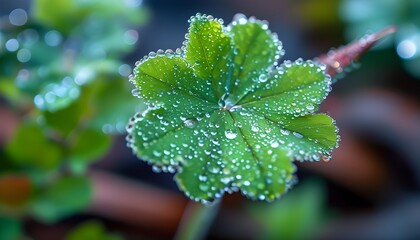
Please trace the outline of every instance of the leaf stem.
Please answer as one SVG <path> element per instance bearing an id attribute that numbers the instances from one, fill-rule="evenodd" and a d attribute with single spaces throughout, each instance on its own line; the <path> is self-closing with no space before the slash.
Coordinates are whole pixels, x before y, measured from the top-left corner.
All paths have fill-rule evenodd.
<path id="1" fill-rule="evenodd" d="M 218 212 L 220 205 L 221 200 L 217 200 L 210 205 L 206 205 L 190 201 L 187 205 L 177 231 L 174 238 L 176 240 L 197 240 L 204 239 L 207 234 L 210 227 Z"/>
<path id="2" fill-rule="evenodd" d="M 327 68 L 326 71 L 331 77 L 334 77 L 344 71 L 344 69 L 352 64 L 352 62 L 359 60 L 364 53 L 365 53 L 381 39 L 396 32 L 397 28 L 395 26 L 391 26 L 386 28 L 381 31 L 371 34 L 365 36 L 337 49 L 338 50 L 332 50 L 327 53 L 322 55 L 314 60 L 325 64 Z"/>

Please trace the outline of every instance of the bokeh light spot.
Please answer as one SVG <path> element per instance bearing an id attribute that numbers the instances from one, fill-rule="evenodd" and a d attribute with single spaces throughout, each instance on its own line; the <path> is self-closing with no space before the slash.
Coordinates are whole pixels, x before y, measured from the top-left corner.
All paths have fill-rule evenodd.
<path id="1" fill-rule="evenodd" d="M 24 63 L 28 62 L 31 58 L 31 52 L 27 49 L 20 49 L 17 54 L 17 57 L 18 61 Z"/>
<path id="2" fill-rule="evenodd" d="M 14 9 L 9 15 L 9 19 L 10 23 L 16 26 L 21 26 L 25 24 L 27 22 L 28 18 L 26 11 L 22 9 L 18 8 L 19 9 Z"/>
<path id="3" fill-rule="evenodd" d="M 11 52 L 12 52 L 16 51 L 19 47 L 19 42 L 15 39 L 9 39 L 6 43 L 5 45 L 7 50 Z"/>
<path id="4" fill-rule="evenodd" d="M 416 53 L 418 49 L 414 41 L 410 40 L 402 40 L 397 46 L 397 52 L 400 57 L 404 59 L 409 59 L 413 57 Z"/>

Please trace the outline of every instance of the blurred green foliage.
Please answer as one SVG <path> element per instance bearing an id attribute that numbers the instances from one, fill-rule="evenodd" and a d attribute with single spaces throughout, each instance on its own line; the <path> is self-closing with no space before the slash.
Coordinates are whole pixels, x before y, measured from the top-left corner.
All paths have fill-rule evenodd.
<path id="1" fill-rule="evenodd" d="M 104 1 L 99 0 L 37 0 L 32 2 L 30 14 L 22 9 L 16 9 L 0 20 L 0 96 L 5 102 L 4 106 L 15 115 L 21 117 L 14 135 L 0 146 L 0 220 L 1 226 L 0 239 L 12 239 L 19 234 L 19 218 L 30 215 L 46 223 L 53 223 L 82 210 L 89 204 L 92 194 L 91 183 L 84 173 L 91 163 L 101 158 L 109 149 L 112 143 L 112 134 L 119 134 L 125 131 L 126 121 L 136 112 L 143 108 L 139 100 L 131 96 L 131 87 L 126 78 L 132 71 L 130 66 L 121 61 L 125 54 L 133 50 L 138 40 L 137 28 L 147 20 L 148 13 L 139 0 Z M 96 223 L 79 228 L 68 239 L 82 239 L 76 236 L 93 236 L 88 239 L 105 239 L 103 227 Z M 14 187 L 18 189 L 14 194 L 9 191 Z M 5 223 L 8 231 L 2 231 Z M 14 204 L 17 200 L 20 204 Z"/>
<path id="2" fill-rule="evenodd" d="M 41 220 L 48 223 L 52 223 L 62 218 L 70 215 L 87 207 L 91 198 L 92 190 L 88 177 L 78 176 L 76 177 L 63 177 L 44 187 L 44 189 L 39 189 L 37 195 L 31 203 L 30 209 L 34 216 Z"/>
<path id="3" fill-rule="evenodd" d="M 18 220 L 4 216 L 0 215 L 0 239 L 5 240 L 15 240 L 20 238 L 21 236 L 22 227 L 20 222 Z"/>
<path id="4" fill-rule="evenodd" d="M 385 43 L 378 45 L 379 48 L 395 48 L 398 55 L 402 60 L 404 66 L 408 72 L 416 78 L 420 79 L 420 48 L 420 1 L 416 0 L 343 0 L 340 9 L 340 13 L 341 17 L 347 25 L 345 31 L 346 37 L 350 40 L 363 36 L 367 30 L 374 32 L 382 29 L 388 26 L 393 25 L 397 26 L 398 30 L 394 39 L 388 38 Z"/>
<path id="5" fill-rule="evenodd" d="M 66 240 L 78 240 L 82 239 L 97 240 L 118 240 L 122 239 L 119 235 L 107 233 L 104 226 L 100 223 L 96 221 L 90 221 L 82 223 L 78 226 L 71 232 L 70 232 L 66 238 Z"/>
<path id="6" fill-rule="evenodd" d="M 301 239 L 311 239 L 315 231 L 319 230 L 326 218 L 325 213 L 326 206 L 325 191 L 322 182 L 315 179 L 308 180 L 300 184 L 283 197 L 281 201 L 275 202 L 269 205 L 256 203 L 254 203 L 248 207 L 251 215 L 258 220 L 261 224 L 263 235 L 260 239 L 288 239 L 292 240 Z"/>

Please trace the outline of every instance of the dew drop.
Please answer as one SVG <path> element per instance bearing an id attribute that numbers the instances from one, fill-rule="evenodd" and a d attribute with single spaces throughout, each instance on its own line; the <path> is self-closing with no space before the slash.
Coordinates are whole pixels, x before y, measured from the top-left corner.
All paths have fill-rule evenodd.
<path id="1" fill-rule="evenodd" d="M 306 106 L 306 109 L 310 111 L 314 110 L 315 107 L 313 105 L 309 104 Z"/>
<path id="2" fill-rule="evenodd" d="M 259 132 L 259 130 L 258 126 L 254 125 L 251 126 L 251 131 L 254 132 Z"/>
<path id="3" fill-rule="evenodd" d="M 199 186 L 200 190 L 204 191 L 208 191 L 209 190 L 209 186 L 206 184 L 200 184 Z"/>
<path id="4" fill-rule="evenodd" d="M 210 167 L 209 170 L 211 173 L 215 174 L 219 173 L 220 170 L 221 169 L 215 166 L 214 167 Z"/>
<path id="5" fill-rule="evenodd" d="M 237 137 L 237 133 L 236 133 L 231 130 L 226 130 L 225 133 L 226 138 L 231 139 L 235 139 Z"/>
<path id="6" fill-rule="evenodd" d="M 231 178 L 229 177 L 223 177 L 225 178 L 221 178 L 220 181 L 225 184 L 228 184 L 231 180 Z"/>
<path id="7" fill-rule="evenodd" d="M 175 51 L 176 54 L 181 55 L 182 54 L 182 50 L 179 48 L 178 47 Z"/>
<path id="8" fill-rule="evenodd" d="M 133 92 L 131 92 L 134 97 L 139 97 L 140 93 L 140 91 L 136 88 L 131 91 Z"/>
<path id="9" fill-rule="evenodd" d="M 285 62 L 284 60 L 284 65 L 286 68 L 290 68 L 292 66 L 292 62 L 290 60 L 286 60 Z"/>
<path id="10" fill-rule="evenodd" d="M 280 130 L 281 134 L 285 135 L 289 135 L 290 133 L 290 131 L 285 129 L 282 129 Z"/>
<path id="11" fill-rule="evenodd" d="M 175 53 L 174 52 L 172 49 L 168 49 L 165 51 L 165 55 L 168 57 L 170 57 L 174 56 Z"/>
<path id="12" fill-rule="evenodd" d="M 293 135 L 298 138 L 303 138 L 303 135 L 297 132 L 293 132 Z"/>
<path id="13" fill-rule="evenodd" d="M 157 166 L 152 166 L 152 171 L 156 173 L 158 173 L 162 172 L 162 168 L 161 168 Z"/>
<path id="14" fill-rule="evenodd" d="M 196 121 L 192 119 L 188 119 L 184 121 L 184 126 L 188 128 L 193 128 L 197 125 L 197 121 Z"/>
<path id="15" fill-rule="evenodd" d="M 156 53 L 158 56 L 164 56 L 165 52 L 164 50 L 160 49 L 158 49 Z"/>
<path id="16" fill-rule="evenodd" d="M 199 177 L 199 181 L 203 182 L 207 181 L 207 176 L 203 175 L 199 175 L 198 179 Z"/>
<path id="17" fill-rule="evenodd" d="M 235 17 L 232 19 L 240 24 L 246 24 L 247 20 L 246 16 L 244 14 L 240 13 L 237 14 L 233 16 Z"/>
<path id="18" fill-rule="evenodd" d="M 162 153 L 156 150 L 155 151 L 154 149 L 153 154 L 155 157 L 159 157 L 163 154 Z"/>
<path id="19" fill-rule="evenodd" d="M 266 82 L 268 78 L 267 75 L 263 74 L 262 73 L 259 77 L 259 81 L 262 82 Z"/>
<path id="20" fill-rule="evenodd" d="M 152 51 L 151 52 L 150 51 L 148 55 L 151 59 L 152 58 L 156 57 L 156 53 Z"/>

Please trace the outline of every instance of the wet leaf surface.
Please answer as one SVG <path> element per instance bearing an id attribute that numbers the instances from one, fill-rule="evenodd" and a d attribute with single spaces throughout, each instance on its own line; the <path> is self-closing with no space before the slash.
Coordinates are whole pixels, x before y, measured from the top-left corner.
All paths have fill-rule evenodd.
<path id="1" fill-rule="evenodd" d="M 293 160 L 318 161 L 323 155 L 327 158 L 338 142 L 337 129 L 334 124 L 334 120 L 324 114 L 315 114 L 319 105 L 330 91 L 331 79 L 325 72 L 326 66 L 300 59 L 294 62 L 286 61 L 277 67 L 277 60 L 285 53 L 276 35 L 269 30 L 267 22 L 251 18 L 238 14 L 230 25 L 224 27 L 222 19 L 216 19 L 209 15 L 198 14 L 190 19 L 189 31 L 182 49 L 152 52 L 137 63 L 133 74 L 129 77 L 137 89 L 136 95 L 149 104 L 149 108 L 131 118 L 127 128 L 129 133 L 127 137 L 128 143 L 138 157 L 152 164 L 155 171 L 167 171 L 176 173 L 175 178 L 179 186 L 192 200 L 207 202 L 219 198 L 226 192 L 240 191 L 249 198 L 272 201 L 277 198 L 293 185 L 295 168 Z"/>

